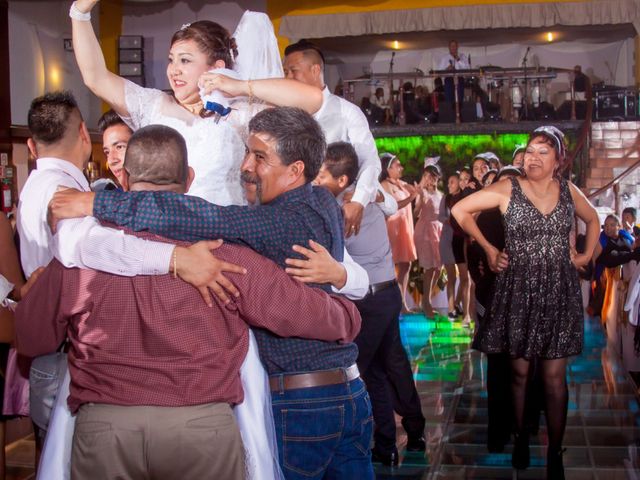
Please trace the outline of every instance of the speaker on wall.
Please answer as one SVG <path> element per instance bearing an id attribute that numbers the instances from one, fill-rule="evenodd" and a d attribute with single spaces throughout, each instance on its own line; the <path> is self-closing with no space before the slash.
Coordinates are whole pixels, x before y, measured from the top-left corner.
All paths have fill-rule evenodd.
<path id="1" fill-rule="evenodd" d="M 144 38 L 141 36 L 124 35 L 119 37 L 118 45 L 119 61 L 119 75 L 130 80 L 139 85 L 145 86 L 144 69 Z"/>

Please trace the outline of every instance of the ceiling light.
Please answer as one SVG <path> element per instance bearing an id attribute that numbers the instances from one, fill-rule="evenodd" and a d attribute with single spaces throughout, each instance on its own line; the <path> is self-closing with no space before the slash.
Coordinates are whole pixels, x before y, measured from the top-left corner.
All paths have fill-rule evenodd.
<path id="1" fill-rule="evenodd" d="M 548 42 L 553 42 L 554 38 L 554 36 L 552 32 L 548 32 L 547 31 L 546 38 Z"/>
<path id="2" fill-rule="evenodd" d="M 399 42 L 396 40 L 395 39 L 392 43 L 392 48 L 395 50 L 399 50 L 400 48 Z"/>

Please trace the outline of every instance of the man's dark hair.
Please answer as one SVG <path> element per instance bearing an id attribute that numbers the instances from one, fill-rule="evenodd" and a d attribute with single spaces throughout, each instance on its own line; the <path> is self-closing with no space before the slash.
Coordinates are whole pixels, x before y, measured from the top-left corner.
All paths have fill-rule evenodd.
<path id="1" fill-rule="evenodd" d="M 48 145 L 56 143 L 63 139 L 68 129 L 71 125 L 70 121 L 75 113 L 80 122 L 82 117 L 78 108 L 77 103 L 72 93 L 68 91 L 57 91 L 48 93 L 42 96 L 35 98 L 31 103 L 28 115 L 28 127 L 34 142 Z"/>
<path id="2" fill-rule="evenodd" d="M 303 52 L 304 55 L 312 57 L 312 60 L 324 67 L 325 61 L 324 55 L 319 47 L 308 40 L 303 39 L 295 43 L 288 45 L 285 49 L 285 57 L 293 53 L 298 52 Z"/>
<path id="3" fill-rule="evenodd" d="M 186 184 L 188 176 L 187 150 L 185 141 L 181 134 L 172 128 L 162 125 L 150 125 L 139 129 L 132 135 L 128 143 L 123 166 L 129 175 L 129 183 L 147 182 L 157 185 Z"/>
<path id="4" fill-rule="evenodd" d="M 266 133 L 276 141 L 276 152 L 285 166 L 299 160 L 304 163 L 304 175 L 307 183 L 315 179 L 324 160 L 326 149 L 325 137 L 319 125 L 310 114 L 299 108 L 289 107 L 274 107 L 262 111 L 253 117 L 249 123 L 250 133 Z"/>
<path id="5" fill-rule="evenodd" d="M 636 218 L 637 220 L 637 209 L 633 207 L 627 207 L 623 209 L 622 214 L 629 214 L 634 218 L 634 222 Z"/>
<path id="6" fill-rule="evenodd" d="M 123 125 L 130 129 L 130 128 L 114 110 L 110 109 L 103 114 L 98 121 L 98 130 L 101 135 L 109 128 L 118 125 Z"/>
<path id="7" fill-rule="evenodd" d="M 324 166 L 331 174 L 336 179 L 343 175 L 347 176 L 348 182 L 349 186 L 356 180 L 359 170 L 358 160 L 356 152 L 354 148 L 350 143 L 344 142 L 335 142 L 328 145 Z"/>

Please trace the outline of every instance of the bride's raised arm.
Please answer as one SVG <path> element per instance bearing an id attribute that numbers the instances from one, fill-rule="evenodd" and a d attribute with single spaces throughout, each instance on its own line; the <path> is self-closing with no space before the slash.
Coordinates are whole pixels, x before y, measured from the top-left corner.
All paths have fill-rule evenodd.
<path id="1" fill-rule="evenodd" d="M 99 0 L 77 0 L 71 10 L 73 45 L 75 56 L 85 84 L 93 93 L 109 104 L 120 116 L 129 116 L 125 102 L 124 79 L 109 71 L 106 66 L 105 60 L 91 23 L 90 19 L 80 20 L 84 14 L 88 14 Z"/>

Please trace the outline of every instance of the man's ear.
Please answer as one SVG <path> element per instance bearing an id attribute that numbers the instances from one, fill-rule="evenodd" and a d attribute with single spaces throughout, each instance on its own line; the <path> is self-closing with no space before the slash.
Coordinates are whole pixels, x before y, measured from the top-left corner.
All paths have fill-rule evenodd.
<path id="1" fill-rule="evenodd" d="M 33 158 L 37 159 L 38 157 L 37 147 L 35 142 L 31 137 L 27 139 L 27 143 L 28 149 Z"/>
<path id="2" fill-rule="evenodd" d="M 305 166 L 303 160 L 297 160 L 289 165 L 288 168 L 290 175 L 290 180 L 289 184 L 295 183 L 300 177 L 304 175 Z"/>
<path id="3" fill-rule="evenodd" d="M 85 122 L 81 121 L 79 129 L 79 133 L 82 139 L 85 143 L 87 143 L 91 144 L 91 140 L 89 132 Z"/>
<path id="4" fill-rule="evenodd" d="M 185 194 L 189 191 L 191 185 L 195 177 L 195 173 L 192 167 L 188 166 L 188 172 L 187 176 Z"/>
<path id="5" fill-rule="evenodd" d="M 349 186 L 349 180 L 347 176 L 348 175 L 341 175 L 338 179 L 338 184 L 341 189 L 343 189 Z"/>
<path id="6" fill-rule="evenodd" d="M 323 68 L 322 67 L 320 64 L 314 64 L 311 66 L 311 70 L 314 76 L 315 77 L 319 79 L 322 73 Z"/>

